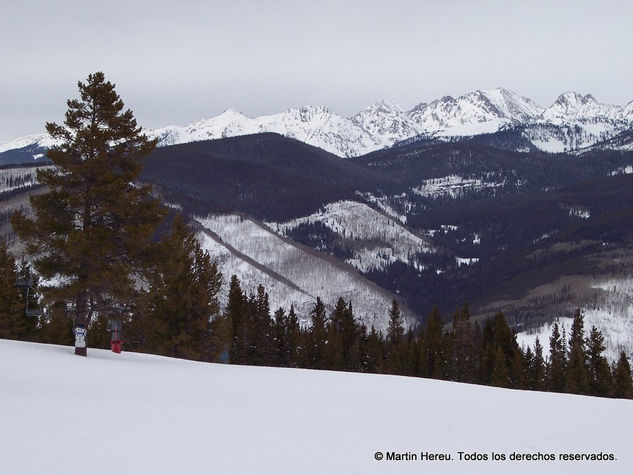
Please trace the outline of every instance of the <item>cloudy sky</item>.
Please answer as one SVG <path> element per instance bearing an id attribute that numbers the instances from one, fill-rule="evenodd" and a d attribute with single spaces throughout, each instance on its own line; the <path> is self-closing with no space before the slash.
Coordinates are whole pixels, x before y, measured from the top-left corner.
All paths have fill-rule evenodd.
<path id="1" fill-rule="evenodd" d="M 565 90 L 593 94 L 599 101 L 622 105 L 633 99 L 633 3 L 629 0 L 574 1 L 330 0 L 309 1 L 295 0 L 124 0 L 0 0 L 0 142 L 43 131 L 45 121 L 62 122 L 66 99 L 77 96 L 76 82 L 101 69 L 143 126 L 149 128 L 213 117 L 231 106 L 250 116 L 276 112 L 299 105 L 324 105 L 347 117 L 380 98 L 390 99 L 405 108 L 446 95 L 459 95 L 476 89 L 509 88 L 547 107 Z"/>

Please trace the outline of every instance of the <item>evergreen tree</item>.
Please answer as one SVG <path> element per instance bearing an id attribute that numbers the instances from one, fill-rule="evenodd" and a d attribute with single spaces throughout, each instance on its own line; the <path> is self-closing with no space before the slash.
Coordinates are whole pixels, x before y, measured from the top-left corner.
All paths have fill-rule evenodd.
<path id="1" fill-rule="evenodd" d="M 412 328 L 409 328 L 406 334 L 402 356 L 403 367 L 402 374 L 410 376 L 415 376 L 416 370 L 418 366 L 417 360 L 418 358 L 417 344 L 414 332 Z"/>
<path id="2" fill-rule="evenodd" d="M 359 366 L 358 357 L 359 343 L 357 327 L 353 314 L 351 302 L 347 303 L 340 297 L 336 304 L 330 320 L 330 332 L 332 339 L 328 336 L 328 343 L 336 353 L 340 353 L 340 361 L 337 365 L 342 369 L 349 370 L 353 370 Z"/>
<path id="3" fill-rule="evenodd" d="M 49 307 L 46 318 L 42 320 L 40 341 L 44 343 L 49 343 L 61 345 L 72 345 L 74 341 L 73 326 L 73 321 L 69 314 L 66 303 L 62 301 L 58 301 Z"/>
<path id="4" fill-rule="evenodd" d="M 318 296 L 315 304 L 310 313 L 312 324 L 308 334 L 308 347 L 306 348 L 308 360 L 307 361 L 308 368 L 319 369 L 323 369 L 326 346 L 327 335 L 326 328 L 326 314 L 325 305 Z"/>
<path id="5" fill-rule="evenodd" d="M 579 394 L 585 394 L 588 392 L 589 378 L 584 333 L 584 318 L 580 310 L 581 309 L 577 309 L 574 316 L 569 343 L 569 354 L 565 380 L 565 392 Z"/>
<path id="6" fill-rule="evenodd" d="M 384 353 L 384 343 L 381 334 L 377 332 L 373 326 L 372 326 L 367 337 L 367 356 L 363 366 L 363 371 L 370 373 L 382 373 Z"/>
<path id="7" fill-rule="evenodd" d="M 387 334 L 387 344 L 394 346 L 398 346 L 401 342 L 404 334 L 403 319 L 396 299 L 393 299 L 391 307 L 389 311 L 389 320 Z"/>
<path id="8" fill-rule="evenodd" d="M 614 397 L 621 398 L 633 399 L 633 384 L 630 365 L 627 358 L 626 354 L 622 351 L 617 362 L 614 366 L 613 370 L 614 390 Z"/>
<path id="9" fill-rule="evenodd" d="M 415 376 L 420 377 L 428 377 L 428 365 L 426 348 L 425 343 L 426 337 L 423 328 L 420 328 L 416 341 L 416 351 Z"/>
<path id="10" fill-rule="evenodd" d="M 425 335 L 425 343 L 424 347 L 425 353 L 420 364 L 426 367 L 425 373 L 431 378 L 438 379 L 445 379 L 446 375 L 446 359 L 442 342 L 443 330 L 443 323 L 438 309 L 435 306 L 427 317 L 427 323 Z"/>
<path id="11" fill-rule="evenodd" d="M 293 304 L 291 305 L 287 319 L 287 333 L 288 355 L 288 366 L 293 367 L 299 366 L 300 360 L 300 355 L 302 350 L 301 346 L 302 334 L 298 318 L 295 312 Z"/>
<path id="12" fill-rule="evenodd" d="M 535 381 L 534 372 L 534 366 L 535 356 L 530 346 L 528 346 L 525 351 L 524 358 L 526 369 L 525 388 L 528 389 L 533 390 L 536 385 L 534 379 Z"/>
<path id="13" fill-rule="evenodd" d="M 605 397 L 611 395 L 613 383 L 611 373 L 607 359 L 602 355 L 606 348 L 604 345 L 604 338 L 601 332 L 593 325 L 589 336 L 586 341 L 588 362 L 589 384 L 588 382 L 589 394 L 596 396 L 601 396 Z"/>
<path id="14" fill-rule="evenodd" d="M 230 282 L 227 305 L 225 310 L 225 314 L 230 330 L 230 362 L 234 364 L 246 364 L 246 333 L 245 329 L 246 305 L 245 297 L 241 289 L 239 280 L 236 275 L 232 275 Z"/>
<path id="15" fill-rule="evenodd" d="M 510 387 L 510 380 L 509 371 L 506 362 L 506 357 L 501 347 L 502 346 L 496 346 L 495 349 L 493 363 L 493 369 L 491 377 L 491 385 L 499 387 Z"/>
<path id="16" fill-rule="evenodd" d="M 273 322 L 271 321 L 269 299 L 264 287 L 260 284 L 257 289 L 257 294 L 252 314 L 253 332 L 251 342 L 251 346 L 253 354 L 251 363 L 258 365 L 268 365 L 272 361 L 274 352 Z"/>
<path id="17" fill-rule="evenodd" d="M 20 290 L 16 285 L 16 280 L 18 277 L 18 271 L 17 264 L 14 257 L 9 251 L 6 243 L 4 239 L 0 239 L 0 338 L 11 339 L 19 339 L 23 338 L 25 332 L 24 326 L 29 323 L 25 314 L 25 300 Z"/>
<path id="18" fill-rule="evenodd" d="M 545 361 L 543 355 L 543 348 L 537 335 L 535 343 L 534 357 L 531 369 L 532 369 L 532 385 L 531 389 L 539 391 L 545 389 L 545 380 L 546 368 Z"/>
<path id="19" fill-rule="evenodd" d="M 208 360 L 210 356 L 210 322 L 217 316 L 219 309 L 217 295 L 220 289 L 221 277 L 216 265 L 211 263 L 209 255 L 202 250 L 193 233 L 188 230 L 181 218 L 177 217 L 174 221 L 171 232 L 156 250 L 158 259 L 149 276 L 150 287 L 149 307 L 146 311 L 153 329 L 148 346 L 150 350 L 169 356 L 200 360 Z"/>
<path id="20" fill-rule="evenodd" d="M 366 349 L 365 345 L 367 337 L 367 330 L 365 326 L 361 324 L 357 324 L 354 315 L 351 301 L 350 301 L 343 315 L 342 329 L 343 329 L 342 335 L 344 348 L 345 369 L 351 371 L 361 371 L 362 361 L 363 361 Z"/>
<path id="21" fill-rule="evenodd" d="M 30 195 L 30 200 L 34 215 L 32 220 L 19 211 L 12 216 L 13 227 L 29 253 L 39 274 L 46 279 L 57 278 L 58 285 L 42 289 L 48 301 L 65 301 L 71 304 L 77 326 L 87 328 L 95 315 L 125 314 L 134 298 L 136 278 L 144 266 L 143 253 L 154 230 L 165 214 L 158 201 L 151 196 L 149 187 L 133 185 L 141 171 L 140 159 L 154 149 L 156 142 L 148 140 L 136 123 L 131 111 L 123 111 L 124 106 L 112 83 L 106 81 L 102 72 L 89 75 L 86 83 L 78 82 L 81 99 L 69 100 L 64 124 L 47 123 L 47 133 L 58 142 L 46 152 L 55 167 L 37 170 L 38 181 L 48 187 L 48 193 Z M 86 355 L 86 347 L 78 347 L 75 354 Z"/>
<path id="22" fill-rule="evenodd" d="M 474 332 L 470 320 L 470 314 L 468 305 L 466 303 L 463 308 L 455 313 L 451 337 L 451 357 L 449 365 L 452 379 L 456 381 L 469 382 L 475 382 L 477 378 L 476 348 L 474 338 Z"/>
<path id="23" fill-rule="evenodd" d="M 555 392 L 562 392 L 565 386 L 565 379 L 567 360 L 563 340 L 558 323 L 556 321 L 552 327 L 552 333 L 550 337 L 550 353 L 549 362 L 547 370 L 547 390 Z"/>
<path id="24" fill-rule="evenodd" d="M 403 374 L 404 341 L 403 340 L 404 333 L 403 320 L 397 301 L 393 299 L 391 307 L 389 311 L 389 319 L 386 342 L 386 349 L 384 367 L 387 372 L 393 374 Z"/>
<path id="25" fill-rule="evenodd" d="M 274 356 L 271 362 L 274 366 L 286 367 L 289 366 L 289 347 L 288 340 L 289 330 L 288 319 L 284 309 L 280 307 L 274 314 L 273 324 L 274 346 Z"/>
<path id="26" fill-rule="evenodd" d="M 345 366 L 344 363 L 344 354 L 343 341 L 335 323 L 330 319 L 326 325 L 326 346 L 323 357 L 323 369 L 334 370 L 343 370 Z"/>
<path id="27" fill-rule="evenodd" d="M 210 361 L 224 363 L 230 362 L 229 361 L 231 338 L 231 323 L 225 313 L 220 313 L 211 321 L 210 332 L 211 339 L 210 344 Z"/>

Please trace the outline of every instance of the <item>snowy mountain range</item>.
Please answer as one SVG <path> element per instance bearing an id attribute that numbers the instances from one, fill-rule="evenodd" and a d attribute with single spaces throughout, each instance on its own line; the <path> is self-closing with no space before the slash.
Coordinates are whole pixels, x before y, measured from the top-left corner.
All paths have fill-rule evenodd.
<path id="1" fill-rule="evenodd" d="M 432 137 L 446 141 L 512 128 L 519 128 L 522 136 L 540 150 L 553 153 L 574 151 L 608 140 L 633 127 L 633 100 L 624 106 L 599 103 L 591 94 L 583 95 L 573 92 L 565 92 L 549 107 L 543 108 L 530 99 L 503 88 L 491 90 L 479 90 L 456 97 L 446 96 L 428 103 L 420 103 L 408 112 L 392 102 L 384 100 L 372 104 L 350 118 L 343 117 L 322 106 L 293 108 L 279 113 L 251 118 L 231 108 L 220 115 L 209 119 L 195 121 L 185 126 L 172 126 L 147 130 L 148 136 L 159 139 L 159 146 L 163 146 L 266 132 L 274 132 L 312 145 L 342 157 L 354 157 L 391 146 L 401 141 L 417 137 Z M 0 153 L 31 147 L 34 159 L 53 142 L 46 134 L 23 137 L 0 145 Z"/>

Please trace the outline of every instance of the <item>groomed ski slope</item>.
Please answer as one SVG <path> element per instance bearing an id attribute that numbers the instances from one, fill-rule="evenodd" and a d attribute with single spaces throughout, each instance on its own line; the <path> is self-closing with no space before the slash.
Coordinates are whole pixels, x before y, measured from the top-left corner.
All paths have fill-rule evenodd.
<path id="1" fill-rule="evenodd" d="M 633 456 L 630 445 L 633 422 L 633 402 L 566 395 L 507 390 L 413 378 L 302 370 L 244 367 L 199 363 L 124 352 L 120 356 L 104 350 L 89 350 L 89 358 L 74 357 L 73 348 L 0 340 L 0 472 L 8 474 L 388 474 L 524 474 L 633 474 Z M 487 454 L 540 453 L 609 453 L 618 458 L 614 461 L 459 461 L 459 452 Z M 419 460 L 421 451 L 451 454 L 453 461 Z M 415 453 L 418 460 L 385 460 L 390 451 Z M 374 459 L 378 450 L 385 456 L 380 462 Z"/>

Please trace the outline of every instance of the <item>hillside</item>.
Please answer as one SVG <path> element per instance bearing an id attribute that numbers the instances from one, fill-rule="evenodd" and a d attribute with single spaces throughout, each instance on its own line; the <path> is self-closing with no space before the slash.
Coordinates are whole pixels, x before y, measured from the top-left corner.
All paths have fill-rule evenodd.
<path id="1" fill-rule="evenodd" d="M 631 401 L 509 390 L 422 379 L 336 372 L 230 366 L 200 363 L 125 352 L 119 355 L 103 350 L 90 350 L 88 358 L 74 357 L 71 348 L 0 340 L 0 454 L 3 472 L 18 475 L 53 474 L 166 474 L 181 473 L 264 474 L 414 474 L 423 473 L 444 474 L 488 473 L 493 474 L 629 474 L 633 469 L 629 435 L 633 420 L 633 405 Z M 558 454 L 613 455 L 614 461 L 564 461 Z M 467 455 L 477 452 L 490 458 L 492 452 L 506 455 L 507 461 L 459 461 L 459 451 Z M 554 454 L 554 461 L 509 461 L 511 453 L 533 454 Z M 450 461 L 420 460 L 420 453 L 446 453 Z M 386 460 L 390 452 L 415 454 L 419 460 Z M 378 451 L 386 455 L 382 461 L 374 459 Z"/>
<path id="2" fill-rule="evenodd" d="M 237 274 L 245 293 L 255 292 L 259 283 L 264 286 L 270 297 L 273 312 L 280 306 L 288 310 L 292 303 L 304 325 L 310 321 L 308 316 L 318 296 L 323 300 L 329 311 L 333 309 L 339 297 L 353 304 L 355 316 L 369 328 L 373 327 L 380 331 L 386 331 L 391 303 L 396 296 L 387 292 L 361 276 L 352 268 L 329 256 L 283 238 L 264 225 L 251 219 L 235 215 L 211 215 L 204 218 L 197 218 L 198 238 L 202 245 L 218 263 L 219 270 L 225 275 L 221 297 L 223 305 L 227 300 L 230 275 Z M 404 306 L 403 315 L 407 326 L 415 327 L 417 316 Z"/>
<path id="3" fill-rule="evenodd" d="M 276 134 L 259 134 L 254 135 L 159 148 L 145 160 L 142 179 L 160 186 L 166 197 L 183 204 L 191 212 L 202 215 L 211 212 L 241 211 L 260 219 L 288 220 L 311 213 L 327 202 L 354 197 L 356 190 L 366 191 L 378 187 L 384 180 L 372 170 L 352 162 L 343 160 L 322 150 Z"/>

